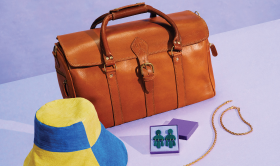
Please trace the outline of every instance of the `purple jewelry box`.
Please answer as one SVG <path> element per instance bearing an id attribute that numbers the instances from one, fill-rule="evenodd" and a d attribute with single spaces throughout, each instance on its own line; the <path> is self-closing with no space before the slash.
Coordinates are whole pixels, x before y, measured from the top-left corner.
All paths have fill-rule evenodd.
<path id="1" fill-rule="evenodd" d="M 173 118 L 169 123 L 168 125 L 177 125 L 178 127 L 179 139 L 181 139 L 188 140 L 197 128 L 198 126 L 198 122 L 189 121 L 185 120 L 177 119 Z"/>
<path id="2" fill-rule="evenodd" d="M 179 142 L 178 127 L 177 125 L 157 125 L 155 126 L 150 126 L 150 154 L 156 154 L 171 153 L 179 153 Z M 172 127 L 171 126 L 176 128 L 176 132 L 174 133 L 176 137 L 176 144 L 177 148 L 176 149 L 178 150 L 174 150 L 166 148 L 165 148 L 167 150 L 162 149 L 164 150 L 162 150 L 156 151 L 152 150 L 152 142 L 153 144 L 152 136 L 153 138 L 152 134 L 153 136 L 152 132 L 152 128 L 156 128 L 155 130 L 164 128 L 168 127 Z M 165 134 L 163 133 L 162 133 L 163 135 Z M 165 147 L 165 144 L 164 146 Z"/>

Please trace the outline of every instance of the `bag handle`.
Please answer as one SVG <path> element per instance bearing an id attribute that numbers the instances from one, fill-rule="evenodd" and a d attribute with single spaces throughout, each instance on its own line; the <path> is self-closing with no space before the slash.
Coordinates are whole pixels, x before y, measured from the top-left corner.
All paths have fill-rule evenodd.
<path id="1" fill-rule="evenodd" d="M 102 15 L 95 20 L 92 24 L 90 28 L 91 29 L 95 29 L 98 24 L 102 23 L 102 22 L 106 16 L 110 14 L 111 13 L 106 13 Z M 150 16 L 150 18 L 156 17 L 156 14 L 155 13 L 151 13 Z"/>
<path id="2" fill-rule="evenodd" d="M 95 29 L 98 24 L 102 23 L 102 22 L 106 16 L 110 14 L 111 13 L 106 13 L 102 15 L 97 18 L 92 24 L 90 28 L 91 29 Z"/>
<path id="3" fill-rule="evenodd" d="M 120 12 L 118 11 L 123 10 L 129 8 L 140 6 L 145 5 L 145 3 L 138 3 L 130 5 L 129 5 L 114 9 L 109 11 L 109 13 L 106 13 L 97 18 L 92 24 L 90 28 L 91 29 L 95 29 L 95 28 L 99 23 L 103 23 L 102 22 L 106 16 L 115 12 Z M 151 15 L 152 18 L 154 15 Z"/>
<path id="4" fill-rule="evenodd" d="M 114 20 L 122 18 L 139 14 L 148 12 L 153 13 L 160 16 L 166 20 L 171 26 L 174 30 L 175 34 L 173 41 L 173 51 L 181 51 L 182 49 L 181 43 L 181 39 L 178 28 L 177 27 L 173 20 L 165 14 L 158 10 L 148 5 L 145 5 L 145 3 L 136 3 L 138 4 L 130 5 L 126 6 L 112 10 L 108 13 L 103 15 L 99 17 L 101 21 L 102 20 L 102 16 L 104 17 L 101 27 L 100 36 L 101 49 L 102 48 L 104 52 L 104 61 L 106 65 L 107 66 L 111 66 L 115 65 L 115 62 L 109 47 L 107 39 L 106 30 L 107 25 L 110 20 Z"/>

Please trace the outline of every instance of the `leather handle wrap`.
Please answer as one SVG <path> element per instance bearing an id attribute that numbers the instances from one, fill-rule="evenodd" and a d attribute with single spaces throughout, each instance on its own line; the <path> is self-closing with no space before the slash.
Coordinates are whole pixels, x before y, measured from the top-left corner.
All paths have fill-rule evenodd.
<path id="1" fill-rule="evenodd" d="M 168 17 L 167 15 L 156 9 L 148 5 L 140 5 L 142 6 L 137 6 L 133 7 L 125 8 L 116 12 L 114 12 L 111 14 L 106 15 L 102 23 L 100 34 L 101 40 L 100 38 L 101 47 L 103 48 L 104 54 L 104 59 L 106 66 L 116 65 L 115 64 L 115 62 L 113 58 L 109 58 L 109 57 L 113 57 L 108 45 L 106 32 L 106 28 L 109 21 L 112 20 L 126 17 L 134 15 L 148 12 L 153 13 L 160 16 L 166 20 L 171 26 L 173 29 L 175 33 L 174 40 L 173 38 L 173 43 L 174 47 L 173 50 L 177 51 L 181 51 L 182 49 L 181 43 L 181 39 L 178 28 L 177 27 L 173 20 Z"/>
<path id="2" fill-rule="evenodd" d="M 107 15 L 114 13 L 118 13 L 120 12 L 122 16 L 123 15 L 125 14 L 123 13 L 129 14 L 128 13 L 126 13 L 126 9 L 130 10 L 128 9 L 131 8 L 141 6 L 145 6 L 145 3 L 137 3 L 135 4 L 129 5 L 114 9 L 109 11 L 109 13 L 106 13 L 97 18 L 92 24 L 90 28 L 91 29 L 95 29 L 95 28 L 99 23 L 103 23 L 102 22 Z M 136 14 L 131 13 L 130 14 L 134 15 Z M 117 16 L 121 16 L 118 14 L 117 14 Z M 115 18 L 115 19 L 119 19 L 120 17 L 119 18 Z M 127 17 L 126 15 L 125 17 Z"/>
<path id="3" fill-rule="evenodd" d="M 131 16 L 139 14 L 148 12 L 148 10 L 145 4 L 144 5 L 131 7 L 130 8 L 126 8 L 115 12 L 110 11 L 110 14 L 112 14 L 112 20 L 114 20 L 122 18 Z"/>
<path id="4" fill-rule="evenodd" d="M 145 6 L 145 3 L 143 2 L 139 3 L 138 3 L 130 5 L 125 6 L 111 10 L 110 11 L 109 13 L 118 12 L 122 10 L 135 7 L 140 6 Z"/>

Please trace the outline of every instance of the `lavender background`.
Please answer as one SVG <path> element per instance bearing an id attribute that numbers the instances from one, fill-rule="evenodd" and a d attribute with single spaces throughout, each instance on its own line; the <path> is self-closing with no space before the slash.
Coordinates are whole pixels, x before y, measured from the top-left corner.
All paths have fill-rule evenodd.
<path id="1" fill-rule="evenodd" d="M 280 135 L 279 131 L 280 121 L 279 101 L 280 95 L 280 65 L 279 47 L 280 37 L 279 1 L 261 0 L 256 1 L 250 0 L 244 1 L 239 0 L 231 1 L 213 1 L 199 0 L 187 1 L 177 0 L 175 5 L 172 1 L 156 1 L 145 2 L 167 13 L 185 10 L 198 10 L 208 24 L 211 35 L 208 39 L 215 44 L 219 53 L 218 57 L 211 57 L 215 78 L 217 95 L 213 98 L 195 104 L 117 126 L 107 129 L 123 141 L 128 151 L 129 157 L 128 166 L 147 165 L 185 165 L 203 155 L 213 142 L 214 134 L 211 125 L 211 116 L 217 106 L 231 98 L 233 102 L 222 108 L 215 118 L 215 123 L 218 133 L 218 141 L 212 152 L 205 158 L 195 165 L 200 166 L 210 165 L 221 166 L 248 166 L 279 165 L 280 147 Z M 0 0 L 0 127 L 0 166 L 22 166 L 23 162 L 33 145 L 34 133 L 34 116 L 36 111 L 47 102 L 62 98 L 57 81 L 53 59 L 51 52 L 56 35 L 64 34 L 87 29 L 95 18 L 111 9 L 128 4 L 133 4 L 137 1 L 97 1 L 93 2 L 85 1 L 34 1 L 26 0 L 20 1 L 8 0 Z M 174 118 L 199 122 L 199 127 L 189 140 L 180 140 L 180 153 L 172 154 L 149 155 L 149 127 L 155 125 L 165 125 Z M 240 107 L 242 115 L 254 128 L 253 132 L 245 136 L 234 136 L 224 131 L 219 122 L 221 111 L 232 105 Z M 223 121 L 226 127 L 235 132 L 244 132 L 250 130 L 239 118 L 237 112 L 232 110 L 224 116 Z M 133 20 L 147 18 L 149 14 L 144 14 L 112 22 L 110 24 Z"/>
<path id="2" fill-rule="evenodd" d="M 53 45 L 56 41 L 56 36 L 73 32 L 87 30 L 90 26 L 94 19 L 112 9 L 126 5 L 140 2 L 134 0 L 130 1 L 126 0 L 108 0 L 104 1 L 98 0 L 93 1 L 87 0 L 80 1 L 76 0 L 51 0 L 45 1 L 25 0 L 21 1 L 11 0 L 0 0 L 0 7 L 0 84 L 55 71 L 53 58 L 51 53 Z M 280 17 L 280 0 L 226 0 L 216 0 L 212 1 L 206 0 L 179 0 L 175 1 L 159 0 L 145 0 L 146 3 L 166 13 L 171 13 L 185 10 L 198 11 L 208 24 L 211 35 L 244 27 L 269 21 L 279 19 Z M 114 24 L 139 19 L 147 18 L 149 14 L 143 14 L 111 22 L 109 24 Z"/>

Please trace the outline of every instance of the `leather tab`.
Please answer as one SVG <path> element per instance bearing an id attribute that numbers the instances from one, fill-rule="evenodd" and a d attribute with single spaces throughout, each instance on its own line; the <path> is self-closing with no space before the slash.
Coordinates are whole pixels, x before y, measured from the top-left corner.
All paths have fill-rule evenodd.
<path id="1" fill-rule="evenodd" d="M 145 5 L 143 6 L 138 6 L 131 8 L 129 8 L 115 12 L 112 13 L 112 20 L 114 20 L 126 17 L 135 15 L 143 13 L 146 13 L 148 11 Z"/>
<path id="2" fill-rule="evenodd" d="M 142 39 L 138 37 L 136 37 L 132 43 L 131 46 L 132 51 L 134 52 L 138 59 L 140 64 L 141 65 L 145 63 L 146 63 L 150 62 L 148 60 L 148 55 L 149 51 L 148 50 L 148 44 Z"/>
<path id="3" fill-rule="evenodd" d="M 120 94 L 117 79 L 116 73 L 116 69 L 114 68 L 112 69 L 106 69 L 106 75 L 109 88 L 111 100 L 112 107 L 114 119 L 115 125 L 119 125 L 123 123 L 124 123 L 122 111 L 122 108 Z"/>
<path id="4" fill-rule="evenodd" d="M 209 43 L 211 51 L 213 56 L 216 57 L 218 55 L 217 50 L 214 44 L 213 43 Z"/>
<path id="5" fill-rule="evenodd" d="M 110 9 L 110 13 L 117 12 L 121 10 L 123 10 L 129 8 L 140 6 L 145 5 L 145 3 L 143 2 L 139 3 L 133 4 L 132 5 L 128 5 L 121 7 L 111 10 Z"/>
<path id="6" fill-rule="evenodd" d="M 147 12 L 148 11 L 146 7 L 145 3 L 136 3 L 136 4 L 124 6 L 124 7 L 117 8 L 113 10 L 110 10 L 109 13 L 112 14 L 112 20 L 114 20 L 126 17 L 131 16 L 138 14 Z"/>
<path id="7" fill-rule="evenodd" d="M 151 116 L 155 114 L 155 110 L 154 97 L 154 83 L 153 78 L 154 80 L 154 76 L 152 73 L 152 79 L 148 78 L 145 78 L 144 76 L 145 87 L 146 87 L 145 98 L 146 104 L 147 116 Z"/>
<path id="8" fill-rule="evenodd" d="M 182 107 L 186 105 L 185 82 L 183 66 L 182 59 L 182 52 L 173 52 L 173 58 L 172 56 L 173 61 L 175 76 L 176 81 L 177 95 L 177 106 L 178 108 Z"/>
<path id="9" fill-rule="evenodd" d="M 140 70 L 143 77 L 143 81 L 145 86 L 145 96 L 146 104 L 147 116 L 151 116 L 155 114 L 154 94 L 154 81 L 153 81 L 155 77 L 154 73 L 154 69 L 153 65 L 149 62 L 148 57 L 148 44 L 142 39 L 138 37 L 136 37 L 132 43 L 131 46 L 132 51 L 134 52 L 137 57 L 138 60 L 140 65 Z"/>

